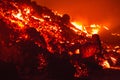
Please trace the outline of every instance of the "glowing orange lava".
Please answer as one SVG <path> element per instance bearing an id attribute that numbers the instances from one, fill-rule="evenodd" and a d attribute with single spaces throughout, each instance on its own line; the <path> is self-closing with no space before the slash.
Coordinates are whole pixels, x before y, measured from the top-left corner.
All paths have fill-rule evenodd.
<path id="1" fill-rule="evenodd" d="M 77 29 L 82 31 L 88 35 L 86 36 L 92 36 L 94 34 L 98 34 L 101 28 L 103 28 L 107 30 L 109 30 L 109 28 L 107 26 L 103 25 L 94 24 L 88 25 L 87 26 L 83 25 L 78 22 L 71 22 L 71 24 L 75 26 Z M 78 30 L 75 29 L 74 31 L 76 32 Z"/>

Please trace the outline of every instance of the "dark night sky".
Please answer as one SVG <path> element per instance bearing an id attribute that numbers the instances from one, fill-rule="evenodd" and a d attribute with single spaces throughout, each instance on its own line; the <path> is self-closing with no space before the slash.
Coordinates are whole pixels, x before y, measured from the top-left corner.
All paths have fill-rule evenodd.
<path id="1" fill-rule="evenodd" d="M 107 27 L 111 30 L 105 34 L 111 34 L 109 33 L 115 32 L 120 33 L 120 5 L 120 0 L 34 0 L 32 1 L 36 1 L 38 5 L 39 4 L 45 6 L 53 10 L 58 12 L 59 13 L 63 14 L 66 13 L 70 15 L 71 19 L 71 20 L 76 21 L 82 22 L 84 24 L 94 24 L 92 23 L 100 24 L 104 24 L 109 26 Z"/>

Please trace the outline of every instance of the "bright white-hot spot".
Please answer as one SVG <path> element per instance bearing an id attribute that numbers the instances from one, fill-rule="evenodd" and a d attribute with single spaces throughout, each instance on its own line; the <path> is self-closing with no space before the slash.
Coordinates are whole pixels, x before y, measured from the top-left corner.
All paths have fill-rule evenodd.
<path id="1" fill-rule="evenodd" d="M 110 29 L 106 26 L 102 26 L 104 27 L 104 29 L 108 30 Z"/>
<path id="2" fill-rule="evenodd" d="M 110 65 L 108 61 L 106 60 L 104 60 L 102 64 L 103 68 L 110 68 Z"/>
<path id="3" fill-rule="evenodd" d="M 86 33 L 87 33 L 87 31 L 85 27 L 86 26 L 84 26 L 81 24 L 77 22 L 71 22 L 72 26 L 73 25 L 78 29 Z"/>
<path id="4" fill-rule="evenodd" d="M 74 28 L 78 28 L 77 29 L 82 31 L 86 33 L 87 35 L 98 34 L 102 27 L 103 28 L 106 30 L 110 30 L 109 29 L 107 26 L 103 25 L 94 24 L 88 25 L 87 26 L 83 25 L 78 22 L 72 22 L 70 23 L 76 27 Z"/>
<path id="5" fill-rule="evenodd" d="M 20 20 L 24 20 L 22 16 L 21 9 L 20 11 L 19 9 L 17 14 L 13 13 L 12 15 L 16 18 Z"/>

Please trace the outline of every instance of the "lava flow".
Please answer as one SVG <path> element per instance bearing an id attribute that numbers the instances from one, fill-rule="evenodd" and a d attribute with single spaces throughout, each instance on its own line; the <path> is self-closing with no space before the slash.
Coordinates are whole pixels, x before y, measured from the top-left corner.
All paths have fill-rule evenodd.
<path id="1" fill-rule="evenodd" d="M 32 2 L 29 0 L 24 1 L 20 0 L 0 0 L 0 62 L 10 63 L 14 64 L 17 70 L 18 75 L 24 80 L 30 80 L 31 76 L 36 74 L 42 77 L 41 73 L 45 75 L 48 79 L 43 79 L 45 80 L 49 80 L 49 78 L 55 78 L 54 80 L 57 78 L 60 78 L 60 80 L 63 80 L 63 78 L 67 78 L 65 79 L 68 80 L 75 78 L 79 78 L 89 76 L 89 69 L 90 65 L 97 65 L 97 67 L 106 68 L 111 68 L 110 62 L 110 60 L 113 65 L 117 64 L 117 60 L 118 60 L 115 55 L 111 54 L 105 54 L 109 52 L 106 52 L 107 48 L 102 46 L 102 44 L 98 34 L 101 28 L 105 28 L 106 30 L 110 30 L 105 26 L 101 25 L 93 24 L 86 26 L 82 25 L 77 22 L 71 22 L 70 20 L 70 16 L 67 14 L 60 15 L 57 13 L 45 7 L 38 5 L 34 2 Z M 90 71 L 94 70 L 92 67 Z M 27 79 L 26 75 L 30 77 Z M 60 67 L 60 66 L 64 66 L 65 68 Z M 31 79 L 34 80 L 39 80 L 37 79 Z M 60 73 L 59 74 L 60 71 L 64 71 Z"/>

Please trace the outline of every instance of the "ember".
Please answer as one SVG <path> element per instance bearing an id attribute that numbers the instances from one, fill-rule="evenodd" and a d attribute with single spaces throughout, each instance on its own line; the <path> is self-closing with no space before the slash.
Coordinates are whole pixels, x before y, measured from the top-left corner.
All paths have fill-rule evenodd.
<path id="1" fill-rule="evenodd" d="M 16 70 L 19 78 L 23 80 L 30 80 L 32 77 L 32 80 L 39 80 L 36 77 L 40 79 L 49 80 L 65 80 L 63 79 L 70 80 L 79 79 L 82 77 L 88 77 L 90 73 L 88 73 L 92 70 L 94 70 L 89 66 L 92 65 L 93 67 L 97 65 L 95 68 L 114 68 L 110 66 L 114 65 L 119 64 L 118 59 L 120 58 L 115 56 L 117 55 L 108 53 L 111 52 L 108 47 L 104 46 L 102 48 L 102 46 L 98 33 L 99 32 L 101 28 L 106 28 L 104 29 L 109 30 L 106 26 L 95 24 L 93 24 L 86 26 L 77 22 L 70 22 L 70 16 L 66 14 L 62 15 L 55 12 L 45 7 L 39 6 L 34 2 L 32 2 L 29 0 L 24 1 L 20 0 L 6 0 L 2 1 L 0 0 L 0 52 L 0 62 L 6 63 L 10 65 L 14 64 Z M 119 53 L 120 55 L 120 47 L 117 46 L 113 52 Z M 117 35 L 119 34 L 115 34 L 113 35 Z M 112 61 L 112 63 L 109 62 Z M 14 79 L 17 80 L 19 79 Z"/>

